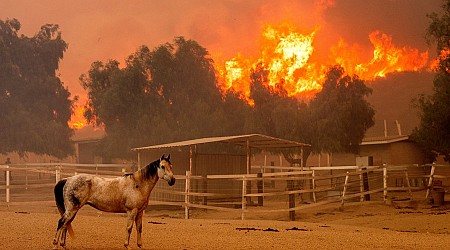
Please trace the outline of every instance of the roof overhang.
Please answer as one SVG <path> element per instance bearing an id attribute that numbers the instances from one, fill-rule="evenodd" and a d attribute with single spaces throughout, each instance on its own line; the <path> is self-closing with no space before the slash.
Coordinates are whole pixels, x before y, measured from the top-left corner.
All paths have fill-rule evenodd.
<path id="1" fill-rule="evenodd" d="M 407 135 L 400 135 L 398 136 L 379 137 L 372 137 L 364 138 L 360 145 L 371 145 L 384 144 L 388 144 L 401 141 L 405 141 L 409 140 L 409 136 Z"/>
<path id="2" fill-rule="evenodd" d="M 264 135 L 258 134 L 250 134 L 246 135 L 229 136 L 217 137 L 212 137 L 189 140 L 157 145 L 135 148 L 131 149 L 134 151 L 148 150 L 165 148 L 184 147 L 195 145 L 213 143 L 228 143 L 242 146 L 247 147 L 247 142 L 250 147 L 262 149 L 289 149 L 306 147 L 310 147 L 311 145 L 294 141 L 282 139 Z"/>

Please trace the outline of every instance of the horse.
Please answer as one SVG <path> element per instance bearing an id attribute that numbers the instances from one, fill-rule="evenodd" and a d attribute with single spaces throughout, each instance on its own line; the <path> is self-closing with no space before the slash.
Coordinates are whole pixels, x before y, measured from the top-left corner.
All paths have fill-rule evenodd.
<path id="1" fill-rule="evenodd" d="M 142 235 L 142 220 L 143 212 L 148 205 L 149 197 L 152 190 L 159 179 L 163 179 L 167 181 L 169 186 L 173 186 L 175 181 L 170 160 L 170 153 L 167 157 L 163 154 L 161 158 L 149 164 L 144 168 L 140 169 L 133 173 L 129 173 L 119 177 L 113 178 L 106 178 L 85 174 L 80 174 L 60 180 L 55 186 L 54 191 L 56 205 L 61 216 L 58 222 L 56 234 L 53 240 L 54 249 L 58 249 L 58 242 L 64 249 L 66 242 L 66 234 L 68 230 L 70 235 L 74 239 L 74 235 L 71 224 L 80 208 L 87 204 L 101 211 L 119 213 L 127 213 L 126 239 L 123 246 L 128 247 L 134 222 L 136 224 L 137 238 L 137 245 L 140 249 L 142 246 L 141 233 Z"/>

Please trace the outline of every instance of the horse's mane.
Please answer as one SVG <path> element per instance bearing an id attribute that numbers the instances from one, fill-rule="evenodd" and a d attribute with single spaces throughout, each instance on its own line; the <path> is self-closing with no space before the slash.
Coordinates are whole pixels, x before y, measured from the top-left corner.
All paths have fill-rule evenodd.
<path id="1" fill-rule="evenodd" d="M 148 180 L 149 179 L 157 173 L 157 167 L 159 166 L 160 160 L 157 160 L 147 165 L 146 167 L 139 170 L 137 171 L 140 171 L 141 175 L 143 178 Z"/>

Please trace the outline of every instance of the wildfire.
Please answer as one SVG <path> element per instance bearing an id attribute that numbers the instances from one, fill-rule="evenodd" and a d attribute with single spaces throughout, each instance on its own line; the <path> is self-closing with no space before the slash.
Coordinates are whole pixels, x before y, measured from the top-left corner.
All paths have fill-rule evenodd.
<path id="1" fill-rule="evenodd" d="M 434 71 L 437 71 L 441 62 L 442 61 L 447 59 L 450 55 L 450 49 L 443 49 L 445 50 L 441 50 L 437 58 L 430 63 L 430 69 Z M 445 67 L 446 72 L 450 72 L 450 69 L 446 67 L 446 69 Z"/>
<path id="2" fill-rule="evenodd" d="M 74 129 L 78 129 L 82 128 L 87 125 L 87 121 L 83 114 L 85 110 L 83 106 L 79 106 L 75 107 L 74 111 L 71 117 L 71 120 L 68 122 L 69 126 L 70 127 Z"/>
<path id="3" fill-rule="evenodd" d="M 392 37 L 379 31 L 374 31 L 369 36 L 370 41 L 374 47 L 372 59 L 368 62 L 363 63 L 355 50 L 356 46 L 350 47 L 343 41 L 331 49 L 332 54 L 335 58 L 335 62 L 343 66 L 348 73 L 358 75 L 361 79 L 372 80 L 378 77 L 384 77 L 389 73 L 407 71 L 418 71 L 424 68 L 428 62 L 428 52 L 419 53 L 418 49 L 412 48 L 407 46 L 400 48 L 392 43 Z"/>
<path id="4" fill-rule="evenodd" d="M 348 45 L 342 38 L 338 44 L 330 48 L 330 57 L 327 62 L 313 61 L 312 56 L 314 52 L 314 40 L 317 30 L 306 34 L 298 32 L 293 26 L 284 24 L 277 27 L 269 25 L 264 28 L 262 34 L 261 53 L 258 59 L 251 61 L 240 54 L 224 63 L 223 67 L 219 66 L 219 72 L 223 82 L 220 87 L 225 91 L 230 89 L 240 92 L 249 101 L 250 70 L 260 63 L 268 72 L 268 86 L 282 86 L 290 96 L 307 96 L 312 92 L 320 91 L 324 77 L 324 73 L 328 66 L 339 64 L 351 75 L 357 74 L 363 80 L 373 80 L 379 77 L 384 77 L 389 73 L 405 71 L 418 71 L 425 68 L 428 63 L 428 52 L 421 52 L 417 49 L 408 46 L 398 47 L 392 41 L 392 37 L 379 31 L 375 31 L 369 34 L 369 40 L 373 46 L 373 51 L 364 51 L 358 44 Z"/>
<path id="5" fill-rule="evenodd" d="M 328 61 L 318 61 L 313 59 L 315 50 L 314 40 L 320 29 L 306 32 L 300 32 L 292 25 L 288 24 L 276 25 L 266 25 L 262 30 L 259 54 L 255 56 L 246 55 L 239 53 L 234 57 L 226 61 L 216 60 L 216 67 L 219 77 L 219 88 L 223 91 L 231 90 L 240 94 L 251 106 L 254 102 L 250 98 L 250 85 L 251 71 L 259 65 L 268 71 L 268 86 L 273 87 L 283 88 L 289 96 L 308 97 L 312 94 L 321 90 L 327 68 L 337 64 L 341 65 L 349 75 L 356 75 L 365 80 L 373 80 L 380 77 L 386 77 L 388 73 L 407 71 L 418 71 L 424 69 L 428 63 L 428 52 L 421 52 L 417 49 L 408 46 L 400 47 L 394 44 L 392 37 L 380 31 L 374 31 L 367 36 L 373 47 L 372 51 L 364 48 L 358 44 L 350 45 L 342 39 L 335 45 L 330 47 Z M 69 124 L 73 128 L 80 128 L 87 125 L 87 120 L 83 117 L 84 107 L 77 107 Z"/>

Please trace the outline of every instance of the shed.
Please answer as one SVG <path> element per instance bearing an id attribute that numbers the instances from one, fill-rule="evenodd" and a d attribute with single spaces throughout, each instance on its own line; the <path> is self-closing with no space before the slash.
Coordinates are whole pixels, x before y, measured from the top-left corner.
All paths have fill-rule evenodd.
<path id="1" fill-rule="evenodd" d="M 363 139 L 360 145 L 360 151 L 358 155 L 350 154 L 333 154 L 333 165 L 355 165 L 355 159 L 362 156 L 369 156 L 372 160 L 371 165 L 381 165 L 385 163 L 391 165 L 419 164 L 419 165 L 427 163 L 427 160 L 423 151 L 416 143 L 411 140 L 408 135 L 396 135 L 392 136 L 368 137 Z"/>
<path id="2" fill-rule="evenodd" d="M 242 135 L 202 138 L 136 148 L 131 149 L 137 152 L 137 163 L 139 168 L 143 167 L 150 162 L 158 158 L 163 154 L 170 154 L 175 175 L 185 175 L 187 170 L 190 174 L 195 176 L 218 175 L 247 174 L 251 174 L 251 161 L 252 149 L 279 152 L 283 150 L 288 150 L 296 153 L 302 159 L 303 149 L 311 146 L 308 144 L 292 141 L 259 134 Z M 216 192 L 228 192 L 233 189 L 237 193 L 242 188 L 241 184 L 223 181 Z M 204 183 L 192 183 L 194 190 L 197 185 L 199 189 Z M 208 189 L 215 188 L 208 184 Z M 180 186 L 179 190 L 183 190 Z"/>
<path id="3" fill-rule="evenodd" d="M 246 173 L 249 174 L 251 168 L 250 163 L 251 149 L 253 148 L 270 151 L 278 151 L 286 149 L 291 151 L 298 149 L 299 156 L 301 157 L 303 153 L 303 149 L 311 145 L 303 143 L 282 139 L 260 134 L 249 134 L 247 135 L 243 135 L 216 137 L 212 137 L 196 139 L 157 145 L 135 148 L 131 149 L 137 152 L 138 160 L 137 164 L 139 168 L 144 166 L 144 164 L 153 160 L 162 152 L 170 153 L 178 157 L 174 162 L 182 169 L 191 171 L 191 173 L 197 172 L 200 166 L 196 163 L 200 163 L 198 159 L 205 155 L 225 156 L 229 156 L 233 155 L 225 152 L 228 152 L 218 147 L 216 153 L 213 148 L 207 146 L 204 152 L 198 149 L 200 145 L 208 145 L 221 143 L 230 145 L 243 147 L 245 150 L 245 155 L 238 154 L 238 156 L 246 158 L 246 165 L 245 172 L 235 172 L 242 174 Z M 210 171 L 215 166 L 217 167 L 220 162 L 207 162 L 210 163 L 214 163 L 213 167 L 208 168 Z M 234 152 L 240 152 L 238 150 Z"/>

